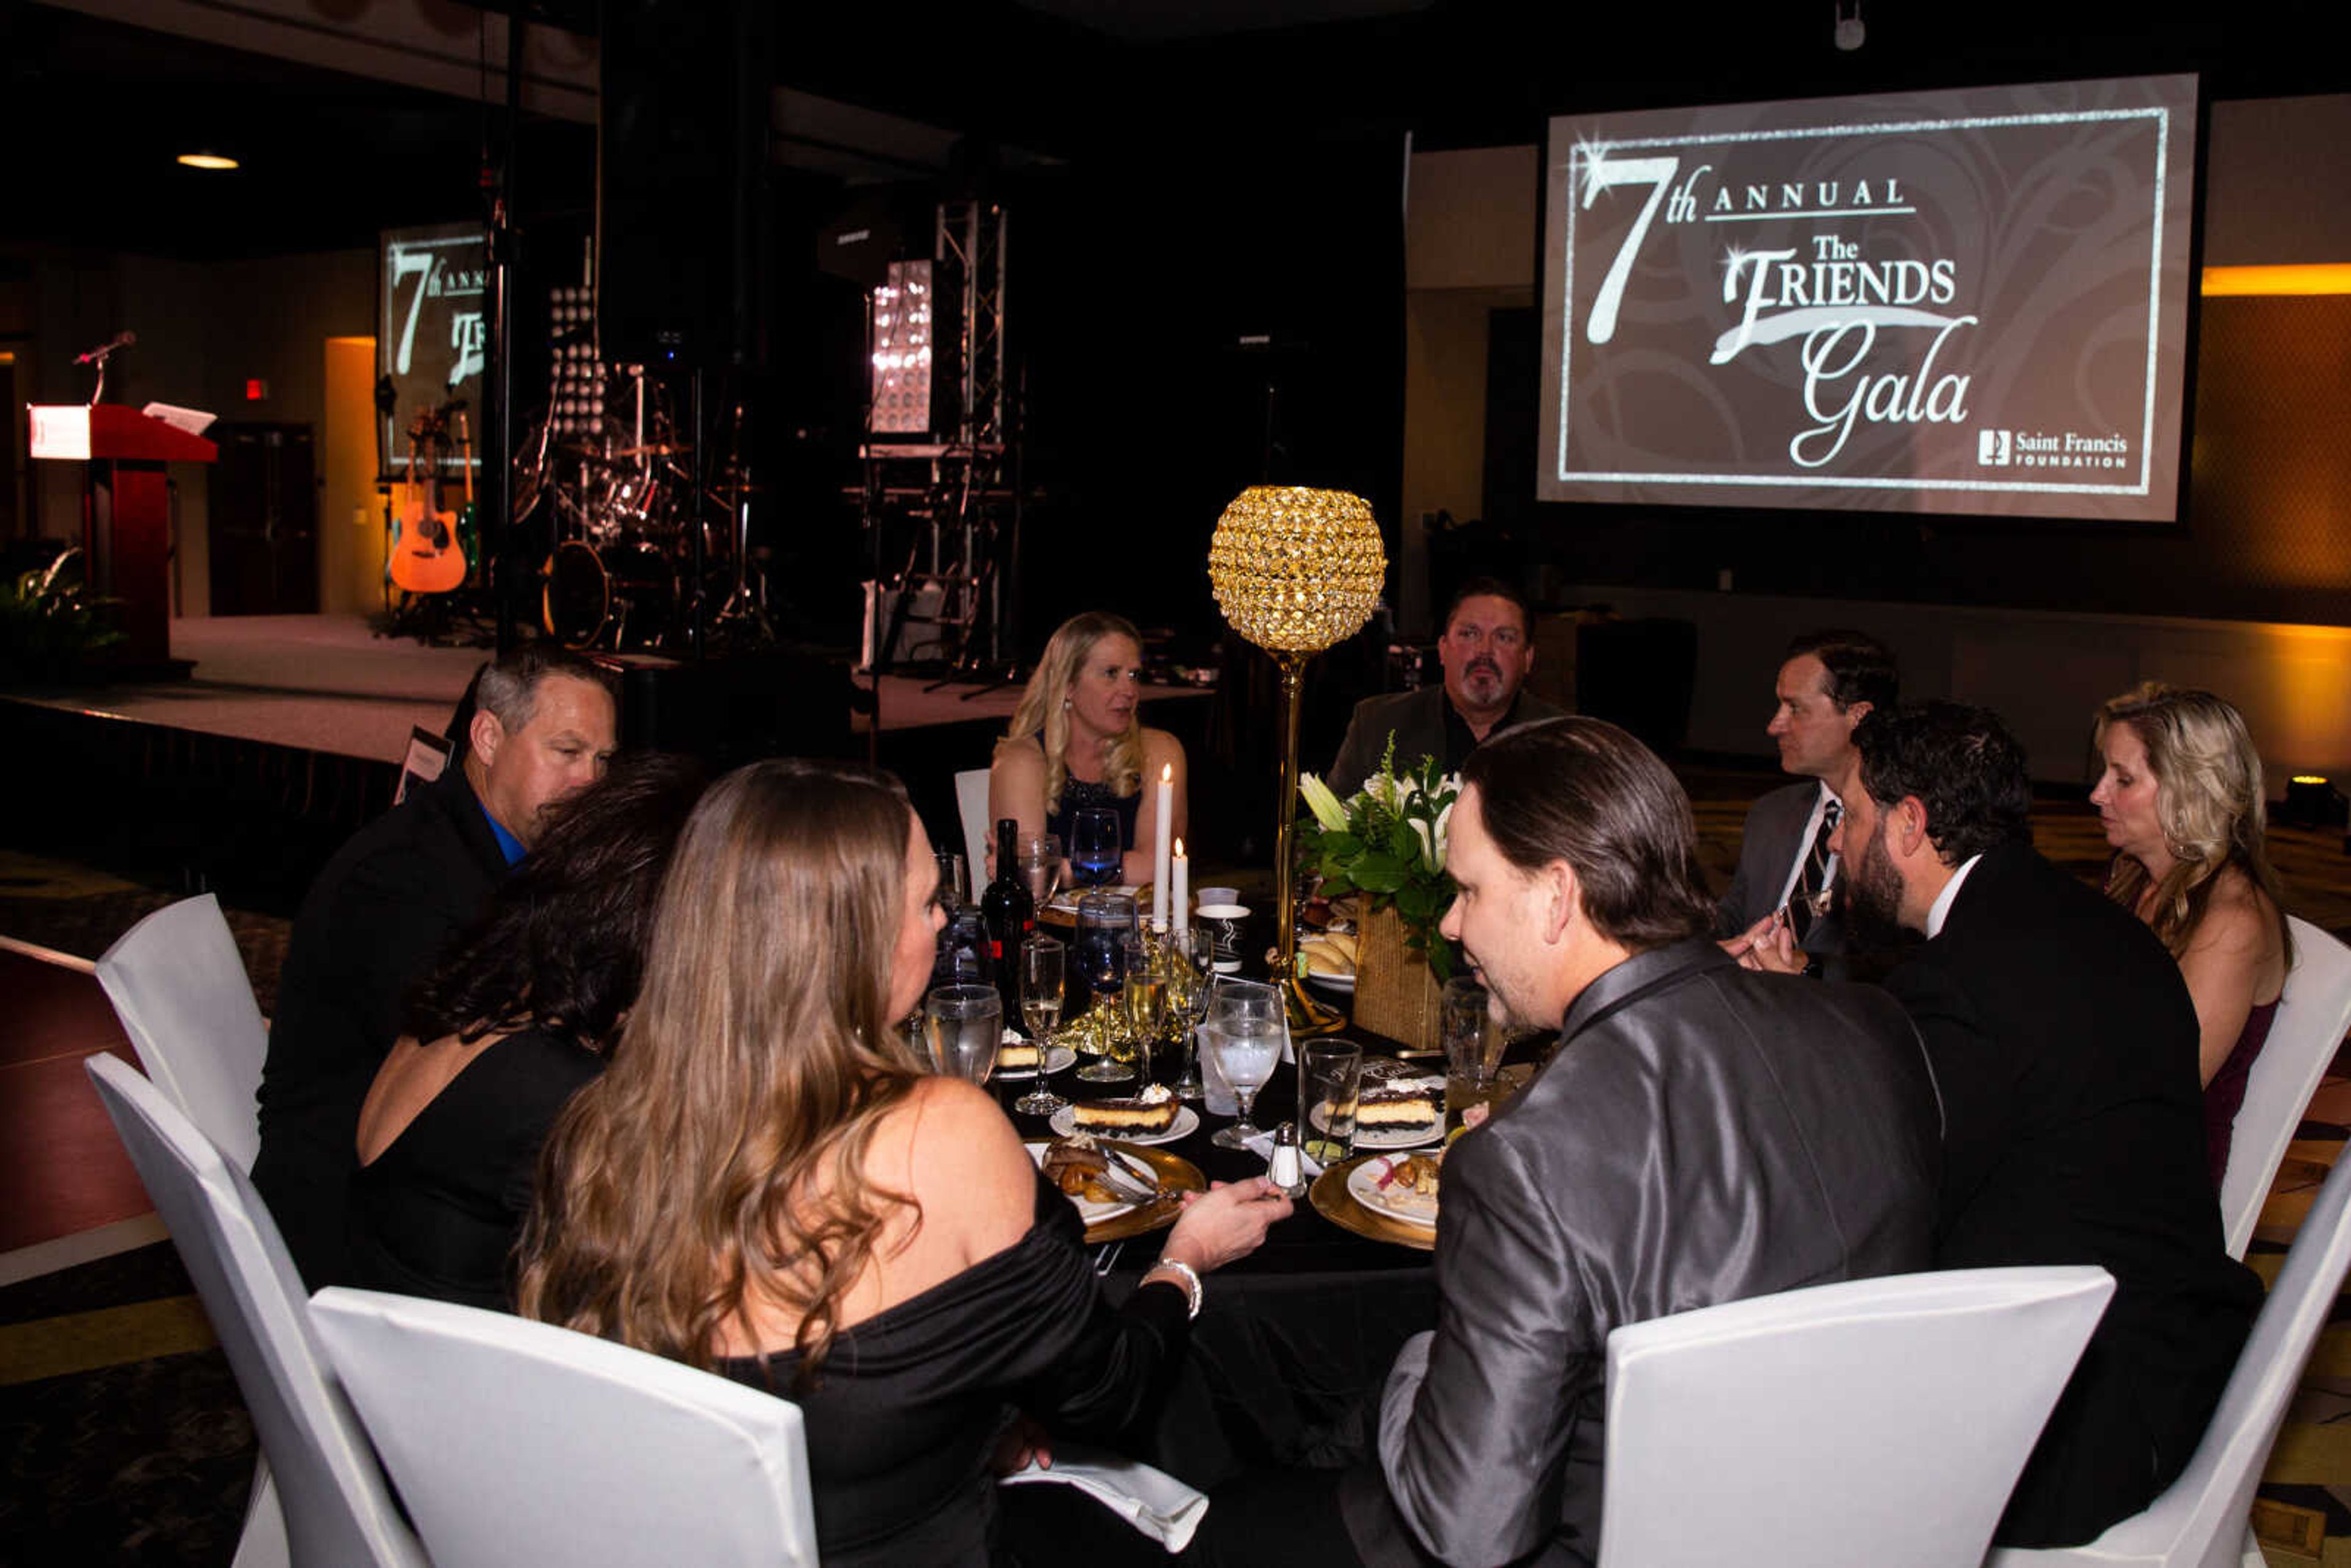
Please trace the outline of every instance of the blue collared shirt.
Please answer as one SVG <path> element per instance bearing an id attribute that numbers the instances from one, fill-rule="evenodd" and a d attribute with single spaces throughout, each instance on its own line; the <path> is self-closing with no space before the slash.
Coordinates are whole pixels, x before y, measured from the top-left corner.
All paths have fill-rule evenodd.
<path id="1" fill-rule="evenodd" d="M 482 810 L 507 863 L 510 867 L 517 863 L 528 852 L 525 845 L 493 816 L 484 805 Z"/>

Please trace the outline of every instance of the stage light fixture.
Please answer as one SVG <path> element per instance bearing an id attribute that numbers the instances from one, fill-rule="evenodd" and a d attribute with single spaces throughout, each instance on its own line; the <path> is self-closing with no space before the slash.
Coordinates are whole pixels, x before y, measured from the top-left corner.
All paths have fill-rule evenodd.
<path id="1" fill-rule="evenodd" d="M 869 429 L 875 434 L 914 434 L 932 429 L 933 263 L 919 261 L 889 263 L 885 282 L 873 291 L 872 306 L 872 405 Z"/>
<path id="2" fill-rule="evenodd" d="M 205 150 L 178 155 L 175 161 L 179 164 L 204 171 L 232 171 L 240 168 L 239 160 Z"/>

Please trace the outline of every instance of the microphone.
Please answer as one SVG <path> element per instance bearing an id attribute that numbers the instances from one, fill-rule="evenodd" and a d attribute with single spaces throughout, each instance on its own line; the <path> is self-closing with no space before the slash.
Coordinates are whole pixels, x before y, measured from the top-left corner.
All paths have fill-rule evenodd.
<path id="1" fill-rule="evenodd" d="M 77 357 L 73 363 L 79 365 L 86 365 L 99 362 L 117 350 L 135 344 L 137 340 L 135 332 L 126 330 L 120 333 L 108 343 Z"/>

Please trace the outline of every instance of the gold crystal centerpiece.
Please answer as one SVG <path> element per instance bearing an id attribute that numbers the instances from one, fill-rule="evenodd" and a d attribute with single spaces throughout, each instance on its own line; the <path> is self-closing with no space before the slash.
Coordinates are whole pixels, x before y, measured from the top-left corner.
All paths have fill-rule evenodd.
<path id="1" fill-rule="evenodd" d="M 1291 486 L 1251 486 L 1229 504 L 1217 525 L 1208 557 L 1212 588 L 1223 615 L 1241 636 L 1275 656 L 1281 678 L 1281 778 L 1276 844 L 1279 976 L 1290 994 L 1292 1032 L 1328 1032 L 1344 1021 L 1305 994 L 1296 976 L 1292 831 L 1299 775 L 1300 691 L 1305 661 L 1359 631 L 1379 602 L 1387 561 L 1369 503 L 1348 492 Z"/>
<path id="2" fill-rule="evenodd" d="M 1245 639 L 1276 654 L 1318 653 L 1352 635 L 1365 622 L 1379 601 L 1387 563 L 1369 503 L 1351 493 L 1292 486 L 1251 486 L 1228 506 L 1217 525 L 1208 559 L 1212 588 L 1223 615 Z"/>

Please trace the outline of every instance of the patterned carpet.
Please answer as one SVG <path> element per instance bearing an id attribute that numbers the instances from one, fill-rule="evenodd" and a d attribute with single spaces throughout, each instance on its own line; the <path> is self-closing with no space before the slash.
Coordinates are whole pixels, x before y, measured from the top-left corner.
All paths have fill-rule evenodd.
<path id="1" fill-rule="evenodd" d="M 228 1563 L 241 1525 L 255 1448 L 252 1428 L 223 1358 L 193 1307 L 187 1279 L 168 1244 L 156 1244 L 0 1290 L 0 1564 Z M 18 852 L 0 852 L 0 936 L 94 958 L 143 915 L 182 895 Z M 2351 1408 L 2325 1378 L 2313 1381 L 2264 1490 L 2277 1531 L 2311 1530 L 2309 1554 L 2272 1552 L 2273 1563 L 2335 1563 L 2345 1560 L 2351 1516 L 2328 1483 L 2351 1479 L 2351 1425 L 2329 1426 Z M 2351 865 L 2339 833 L 2279 830 L 2272 844 L 2294 913 L 2351 940 Z M 1755 798 L 1783 780 L 1758 770 L 1683 769 L 1696 809 L 1705 867 L 1719 890 L 1734 870 L 1743 816 Z M 2047 800 L 2035 806 L 2035 837 L 2043 852 L 2090 881 L 2102 876 L 2108 856 L 2093 811 L 2077 800 Z M 288 922 L 234 910 L 228 916 L 266 1012 L 273 1007 Z M 2293 1155 L 2314 1184 L 2351 1122 L 2351 1084 L 2321 1090 L 2329 1124 L 2306 1124 Z M 1270 876 L 1210 866 L 1196 869 L 1195 882 L 1238 882 L 1264 894 Z M 2323 1343 L 2315 1372 L 2351 1363 Z M 2335 1538 L 2322 1545 L 2314 1531 L 2324 1525 Z"/>

